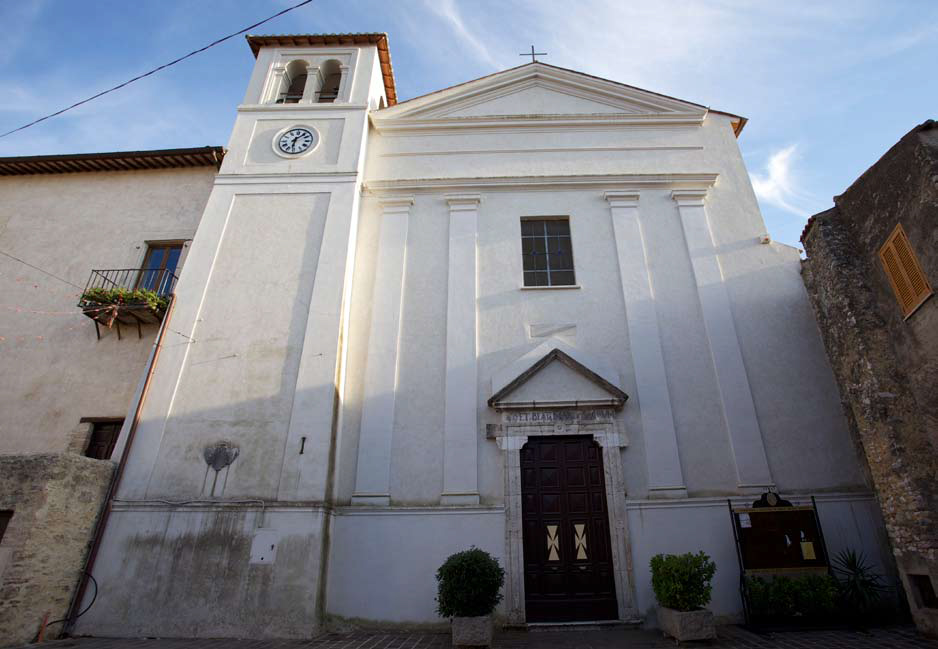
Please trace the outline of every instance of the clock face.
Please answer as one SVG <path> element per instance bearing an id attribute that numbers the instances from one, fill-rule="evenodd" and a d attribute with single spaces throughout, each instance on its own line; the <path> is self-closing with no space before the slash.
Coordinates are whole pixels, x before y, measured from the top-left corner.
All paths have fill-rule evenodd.
<path id="1" fill-rule="evenodd" d="M 310 149 L 314 141 L 314 136 L 312 132 L 305 128 L 292 128 L 281 135 L 277 143 L 278 148 L 283 152 L 289 154 L 297 154 L 302 153 Z"/>

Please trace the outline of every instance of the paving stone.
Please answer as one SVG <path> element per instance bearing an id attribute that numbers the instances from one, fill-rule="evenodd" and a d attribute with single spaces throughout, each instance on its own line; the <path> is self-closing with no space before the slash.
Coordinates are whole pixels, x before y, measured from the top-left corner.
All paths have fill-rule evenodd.
<path id="1" fill-rule="evenodd" d="M 328 634 L 308 641 L 282 640 L 129 639 L 79 638 L 44 643 L 41 649 L 213 649 L 217 648 L 232 649 L 442 649 L 451 647 L 451 636 L 446 633 L 370 633 L 357 632 L 346 634 Z M 938 641 L 922 637 L 910 627 L 876 629 L 868 632 L 832 631 L 796 632 L 757 634 L 735 626 L 718 627 L 718 639 L 708 643 L 685 643 L 681 646 L 715 649 L 938 649 Z M 622 629 L 600 629 L 533 633 L 513 630 L 496 633 L 494 649 L 672 649 L 676 643 L 657 631 Z M 28 645 L 29 649 L 38 649 L 37 645 Z"/>

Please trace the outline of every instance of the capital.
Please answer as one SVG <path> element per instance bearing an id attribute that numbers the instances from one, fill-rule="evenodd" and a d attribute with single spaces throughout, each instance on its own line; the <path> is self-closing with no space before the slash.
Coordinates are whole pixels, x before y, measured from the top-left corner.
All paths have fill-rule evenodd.
<path id="1" fill-rule="evenodd" d="M 608 202 L 611 208 L 637 208 L 640 196 L 640 193 L 636 191 L 606 191 L 603 195 L 604 199 Z"/>
<path id="2" fill-rule="evenodd" d="M 443 197 L 449 206 L 451 212 L 456 211 L 476 211 L 481 201 L 481 194 L 448 194 Z"/>
<path id="3" fill-rule="evenodd" d="M 679 207 L 704 206 L 704 202 L 708 191 L 707 189 L 680 189 L 671 191 L 671 198 L 677 203 Z"/>

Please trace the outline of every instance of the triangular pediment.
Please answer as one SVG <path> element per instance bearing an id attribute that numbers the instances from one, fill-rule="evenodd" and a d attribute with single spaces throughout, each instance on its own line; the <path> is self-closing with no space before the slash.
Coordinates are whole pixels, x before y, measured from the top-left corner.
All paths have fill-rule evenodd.
<path id="1" fill-rule="evenodd" d="M 493 386 L 495 392 L 488 402 L 489 406 L 498 409 L 524 408 L 593 407 L 603 406 L 621 408 L 628 398 L 624 391 L 608 379 L 581 362 L 569 353 L 555 346 L 544 350 L 546 344 L 527 354 L 507 368 L 500 376 L 493 377 Z M 513 379 L 505 380 L 518 369 L 522 370 Z"/>
<path id="2" fill-rule="evenodd" d="M 588 114 L 633 113 L 640 112 L 634 107 L 624 106 L 590 97 L 578 96 L 552 84 L 548 84 L 538 80 L 534 80 L 503 93 L 479 98 L 476 102 L 464 104 L 453 109 L 440 111 L 439 117 L 472 117 L 506 115 Z"/>
<path id="3" fill-rule="evenodd" d="M 376 123 L 384 124 L 392 121 L 476 119 L 488 117 L 514 117 L 583 116 L 666 117 L 702 120 L 708 109 L 702 106 L 574 71 L 541 63 L 533 63 L 501 72 L 411 100 L 381 111 L 374 116 Z"/>

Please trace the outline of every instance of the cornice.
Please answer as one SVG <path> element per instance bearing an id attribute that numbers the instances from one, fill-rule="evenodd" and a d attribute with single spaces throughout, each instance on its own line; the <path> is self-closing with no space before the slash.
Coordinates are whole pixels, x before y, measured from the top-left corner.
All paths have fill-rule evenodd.
<path id="1" fill-rule="evenodd" d="M 397 193 L 438 193 L 444 191 L 463 193 L 469 192 L 516 191 L 555 191 L 593 189 L 608 191 L 650 189 L 690 189 L 704 192 L 716 182 L 718 173 L 696 173 L 692 174 L 657 174 L 558 176 L 483 177 L 475 178 L 427 178 L 388 180 L 375 180 L 364 183 L 362 194 L 378 196 Z"/>
<path id="2" fill-rule="evenodd" d="M 630 127 L 696 127 L 702 125 L 706 113 L 675 113 L 637 114 L 616 113 L 602 114 L 513 115 L 468 117 L 414 118 L 384 118 L 375 113 L 370 113 L 371 123 L 380 134 L 421 133 L 442 131 L 461 132 L 466 129 L 491 131 L 505 129 L 542 130 L 565 128 L 588 129 L 604 129 Z"/>
<path id="3" fill-rule="evenodd" d="M 699 151 L 705 148 L 700 145 L 647 145 L 645 146 L 591 146 L 507 148 L 470 149 L 455 149 L 431 151 L 394 151 L 376 154 L 380 157 L 414 157 L 507 154 L 522 154 L 527 155 L 547 153 L 615 153 L 657 151 Z"/>
<path id="4" fill-rule="evenodd" d="M 270 184 L 287 185 L 317 184 L 326 183 L 352 183 L 357 181 L 359 176 L 358 172 L 326 172 L 320 173 L 310 172 L 308 173 L 235 173 L 217 174 L 215 178 L 215 185 L 237 186 L 262 185 Z"/>
<path id="5" fill-rule="evenodd" d="M 291 103 L 289 104 L 242 104 L 238 106 L 237 111 L 243 113 L 266 112 L 275 115 L 285 113 L 289 113 L 309 111 L 314 112 L 333 112 L 339 114 L 345 113 L 351 111 L 364 111 L 369 109 L 368 104 L 350 103 Z"/>

